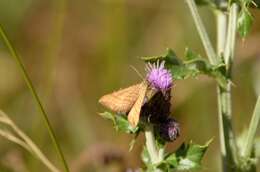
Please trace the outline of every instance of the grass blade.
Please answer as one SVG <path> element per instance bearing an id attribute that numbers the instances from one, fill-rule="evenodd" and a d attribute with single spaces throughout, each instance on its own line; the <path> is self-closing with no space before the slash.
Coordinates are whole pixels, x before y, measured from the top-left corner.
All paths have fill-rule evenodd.
<path id="1" fill-rule="evenodd" d="M 35 100 L 45 122 L 46 127 L 50 136 L 52 140 L 56 150 L 63 164 L 66 171 L 67 172 L 69 172 L 69 169 L 66 161 L 60 146 L 57 140 L 57 138 L 51 125 L 47 114 L 36 91 L 28 74 L 22 61 L 20 57 L 17 53 L 15 49 L 12 45 L 7 36 L 2 26 L 0 24 L 0 35 L 2 36 L 3 40 L 7 47 L 10 52 L 11 56 L 14 58 L 17 63 L 17 64 L 20 69 L 26 83 L 32 95 Z"/>

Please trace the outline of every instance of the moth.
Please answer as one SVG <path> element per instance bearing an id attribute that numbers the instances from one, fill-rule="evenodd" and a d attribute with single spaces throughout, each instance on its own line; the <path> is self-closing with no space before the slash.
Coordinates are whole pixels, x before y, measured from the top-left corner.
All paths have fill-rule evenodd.
<path id="1" fill-rule="evenodd" d="M 99 99 L 99 103 L 111 110 L 115 112 L 120 113 L 128 114 L 128 120 L 131 125 L 131 126 L 136 127 L 139 121 L 140 117 L 141 109 L 144 103 L 148 101 L 156 92 L 157 91 L 153 89 L 152 90 L 147 81 L 144 81 L 140 83 L 114 92 L 103 96 Z"/>

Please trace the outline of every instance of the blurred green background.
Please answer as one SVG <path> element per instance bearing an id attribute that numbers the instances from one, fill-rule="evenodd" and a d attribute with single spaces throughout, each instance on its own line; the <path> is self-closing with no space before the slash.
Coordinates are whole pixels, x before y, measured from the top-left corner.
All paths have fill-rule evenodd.
<path id="1" fill-rule="evenodd" d="M 165 52 L 167 47 L 174 49 L 179 57 L 183 57 L 185 48 L 189 47 L 203 56 L 206 56 L 186 4 L 181 0 L 151 1 L 147 0 L 6 0 L 0 0 L 0 22 L 4 27 L 9 37 L 21 56 L 43 102 L 66 157 L 73 172 L 122 172 L 129 168 L 136 168 L 141 165 L 140 154 L 144 140 L 140 136 L 132 152 L 128 152 L 129 144 L 132 137 L 114 130 L 111 123 L 101 118 L 98 113 L 105 110 L 97 101 L 102 95 L 141 81 L 141 79 L 130 66 L 134 66 L 144 74 L 144 63 L 137 57 L 159 55 Z M 220 163 L 216 91 L 215 83 L 206 77 L 181 81 L 176 81 L 173 91 L 172 106 L 173 115 L 179 122 L 181 126 L 181 137 L 169 145 L 167 149 L 174 150 L 184 141 L 192 140 L 197 143 L 202 144 L 211 138 L 214 140 L 204 158 L 202 171 L 219 172 Z M 10 56 L 6 48 L 1 41 L 0 46 L 0 108 L 8 114 L 35 142 L 58 167 L 62 167 L 56 155 L 50 138 L 44 125 L 43 120 L 15 62 Z M 257 96 L 260 92 L 260 14 L 259 10 L 253 10 L 254 22 L 250 35 L 244 40 L 238 39 L 234 68 L 233 105 L 234 118 L 233 123 L 238 136 L 248 125 Z M 25 150 L 1 137 L 0 142 L 0 172 L 44 172 L 49 170 Z M 212 41 L 215 42 L 215 18 L 209 9 L 202 7 L 200 11 Z"/>

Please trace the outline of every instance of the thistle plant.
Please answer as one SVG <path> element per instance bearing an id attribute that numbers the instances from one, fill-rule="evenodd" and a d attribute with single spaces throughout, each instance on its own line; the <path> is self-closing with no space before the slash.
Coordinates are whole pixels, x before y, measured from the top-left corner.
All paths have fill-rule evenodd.
<path id="1" fill-rule="evenodd" d="M 134 139 L 130 146 L 130 151 L 133 147 L 133 144 L 138 135 L 143 131 L 146 139 L 146 143 L 143 149 L 142 159 L 146 167 L 144 170 L 149 171 L 156 171 L 187 170 L 199 168 L 201 160 L 211 141 L 209 141 L 204 145 L 200 146 L 191 142 L 187 144 L 183 143 L 177 151 L 175 152 L 166 153 L 164 149 L 167 143 L 175 141 L 180 134 L 180 125 L 171 115 L 171 92 L 173 88 L 173 76 L 170 69 L 171 63 L 177 59 L 172 50 L 168 50 L 168 52 L 165 56 L 151 57 L 146 57 L 142 58 L 147 62 L 146 68 L 147 73 L 144 81 L 136 87 L 136 85 L 130 87 L 104 96 L 100 99 L 100 103 L 116 113 L 105 112 L 100 114 L 104 118 L 112 120 L 116 129 L 130 134 L 134 134 Z M 129 120 L 129 116 L 133 110 L 138 117 L 138 121 L 137 125 L 133 125 Z M 127 104 L 131 105 L 125 108 L 125 113 L 118 113 L 121 108 Z M 148 87 L 144 90 L 140 87 L 144 82 Z M 140 106 L 137 106 L 139 101 L 140 96 L 142 100 Z"/>
<path id="2" fill-rule="evenodd" d="M 236 171 L 249 172 L 256 171 L 256 157 L 254 145 L 256 141 L 255 137 L 260 118 L 260 98 L 258 98 L 252 118 L 245 136 L 241 143 L 239 135 L 236 136 L 232 125 L 232 112 L 231 89 L 233 88 L 232 75 L 232 65 L 235 59 L 235 44 L 238 33 L 244 41 L 251 27 L 253 19 L 249 9 L 258 7 L 258 1 L 248 0 L 185 0 L 202 42 L 208 59 L 202 57 L 187 47 L 184 58 L 179 58 L 172 49 L 167 49 L 166 54 L 157 56 L 145 57 L 140 58 L 146 63 L 147 72 L 145 80 L 146 88 L 141 90 L 137 87 L 132 91 L 133 86 L 105 96 L 106 101 L 101 98 L 101 103 L 114 112 L 100 113 L 104 118 L 112 120 L 116 129 L 134 135 L 134 140 L 131 144 L 131 150 L 136 138 L 141 132 L 145 132 L 146 143 L 141 156 L 146 168 L 141 170 L 152 172 L 183 170 L 191 170 L 201 167 L 201 161 L 211 141 L 210 139 L 205 145 L 198 145 L 191 142 L 187 144 L 183 143 L 175 152 L 165 152 L 164 147 L 169 142 L 173 142 L 181 133 L 181 127 L 177 121 L 173 118 L 170 111 L 171 103 L 171 92 L 174 92 L 173 83 L 182 80 L 201 75 L 207 75 L 216 81 L 218 100 L 218 115 L 220 146 L 220 156 L 222 159 L 222 172 L 232 172 Z M 198 11 L 198 7 L 204 5 L 211 9 L 216 17 L 217 38 L 216 49 L 214 49 L 210 39 Z M 138 116 L 137 125 L 131 125 L 127 119 L 127 115 L 131 115 L 134 108 L 135 116 Z M 129 105 L 123 113 L 116 110 L 125 104 Z"/>

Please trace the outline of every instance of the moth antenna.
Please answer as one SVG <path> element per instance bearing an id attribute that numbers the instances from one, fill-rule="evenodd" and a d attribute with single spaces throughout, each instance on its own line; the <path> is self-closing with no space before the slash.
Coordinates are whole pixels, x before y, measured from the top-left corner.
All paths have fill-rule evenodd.
<path id="1" fill-rule="evenodd" d="M 134 66 L 130 65 L 130 66 L 138 75 L 143 81 L 144 79 L 144 77 L 142 75 Z"/>

